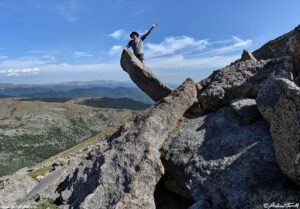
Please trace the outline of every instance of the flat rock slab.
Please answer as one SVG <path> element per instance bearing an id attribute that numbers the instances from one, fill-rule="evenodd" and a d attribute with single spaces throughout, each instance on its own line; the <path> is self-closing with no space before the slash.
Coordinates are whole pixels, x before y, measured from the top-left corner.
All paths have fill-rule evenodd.
<path id="1" fill-rule="evenodd" d="M 173 90 L 157 78 L 151 70 L 150 68 L 149 68 L 145 65 L 129 50 L 123 50 L 123 51 L 120 63 L 123 70 L 127 72 L 134 83 L 151 98 L 156 102 L 160 101 L 163 98 L 169 95 L 172 91 Z"/>
<path id="2" fill-rule="evenodd" d="M 243 125 L 239 122 L 239 118 L 235 115 L 230 107 L 225 107 L 216 112 L 195 118 L 185 119 L 180 127 L 175 131 L 171 133 L 169 138 L 165 142 L 161 151 L 164 166 L 168 172 L 181 189 L 181 192 L 185 191 L 185 197 L 189 196 L 196 202 L 192 209 L 216 209 L 223 208 L 238 209 L 242 208 L 251 197 L 255 194 L 258 189 L 266 190 L 283 188 L 287 179 L 281 172 L 275 157 L 270 134 L 264 127 L 264 120 L 259 120 L 248 125 Z"/>
<path id="3" fill-rule="evenodd" d="M 154 195 L 154 191 L 157 184 L 164 172 L 164 168 L 161 162 L 159 150 L 169 133 L 177 124 L 177 122 L 196 100 L 196 88 L 195 84 L 191 79 L 187 79 L 184 83 L 169 95 L 153 106 L 141 113 L 132 121 L 125 124 L 117 131 L 100 143 L 98 148 L 96 148 L 89 153 L 87 158 L 81 162 L 59 187 L 60 199 L 63 203 L 62 207 L 68 208 L 101 209 L 105 208 L 110 209 L 155 209 Z"/>

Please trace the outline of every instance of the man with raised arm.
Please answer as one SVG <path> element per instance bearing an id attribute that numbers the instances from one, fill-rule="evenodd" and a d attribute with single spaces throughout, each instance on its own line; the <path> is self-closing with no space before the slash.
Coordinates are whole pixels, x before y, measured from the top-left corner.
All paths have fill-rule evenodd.
<path id="1" fill-rule="evenodd" d="M 156 24 L 154 24 L 147 33 L 140 37 L 139 38 L 139 34 L 136 32 L 132 32 L 130 35 L 130 36 L 132 39 L 124 49 L 124 50 L 130 48 L 128 47 L 132 47 L 133 50 L 135 55 L 143 64 L 145 63 L 144 58 L 144 51 L 143 42 L 146 37 L 150 34 L 153 29 L 154 28 L 158 25 Z"/>

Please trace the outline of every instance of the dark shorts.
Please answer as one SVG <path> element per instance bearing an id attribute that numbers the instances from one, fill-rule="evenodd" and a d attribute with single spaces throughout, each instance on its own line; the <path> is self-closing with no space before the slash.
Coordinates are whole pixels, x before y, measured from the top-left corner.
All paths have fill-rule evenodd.
<path id="1" fill-rule="evenodd" d="M 143 59 L 144 61 L 144 54 L 135 54 L 135 55 L 138 59 L 142 61 Z"/>

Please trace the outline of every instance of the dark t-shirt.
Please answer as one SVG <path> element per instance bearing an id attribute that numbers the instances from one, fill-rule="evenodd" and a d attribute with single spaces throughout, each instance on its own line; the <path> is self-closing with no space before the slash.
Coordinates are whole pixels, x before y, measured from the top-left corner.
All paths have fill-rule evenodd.
<path id="1" fill-rule="evenodd" d="M 129 41 L 128 46 L 127 44 L 128 49 L 130 47 L 132 47 L 135 54 L 144 54 L 143 40 L 147 37 L 143 36 L 141 38 L 139 37 L 138 36 L 136 40 L 133 40 Z"/>

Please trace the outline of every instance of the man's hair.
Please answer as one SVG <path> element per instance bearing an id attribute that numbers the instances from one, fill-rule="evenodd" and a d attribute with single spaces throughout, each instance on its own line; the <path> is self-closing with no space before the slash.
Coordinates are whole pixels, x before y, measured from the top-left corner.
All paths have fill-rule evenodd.
<path id="1" fill-rule="evenodd" d="M 134 32 L 131 33 L 130 36 L 132 38 L 134 34 L 138 37 L 139 37 L 139 34 L 138 33 L 134 31 Z"/>

